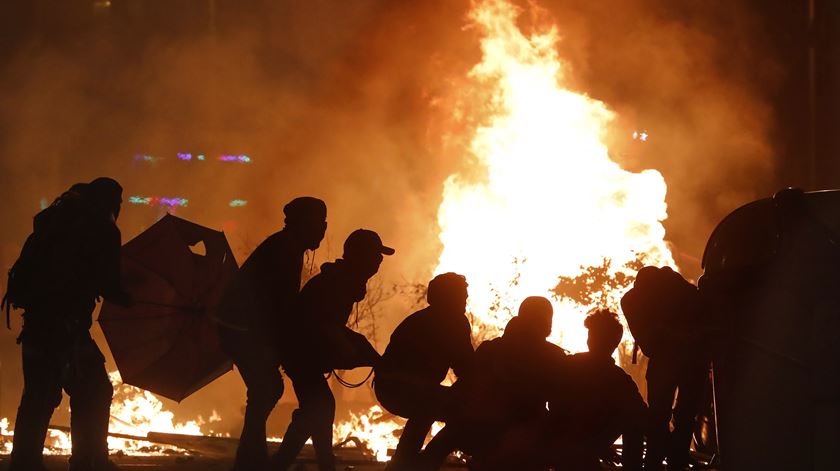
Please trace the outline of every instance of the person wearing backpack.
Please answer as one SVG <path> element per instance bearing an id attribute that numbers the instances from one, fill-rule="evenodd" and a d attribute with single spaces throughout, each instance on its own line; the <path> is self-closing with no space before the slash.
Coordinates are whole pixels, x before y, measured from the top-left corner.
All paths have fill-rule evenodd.
<path id="1" fill-rule="evenodd" d="M 633 288 L 621 299 L 621 307 L 637 346 L 649 359 L 646 373 L 648 412 L 646 429 L 647 449 L 645 456 L 645 469 L 659 470 L 667 457 L 668 470 L 682 470 L 688 468 L 691 439 L 696 425 L 696 417 L 700 410 L 710 362 L 699 327 L 703 308 L 697 287 L 670 268 L 648 266 L 639 270 Z M 672 415 L 675 429 L 670 431 Z"/>
<path id="2" fill-rule="evenodd" d="M 120 257 L 121 235 L 116 223 L 122 200 L 122 188 L 115 180 L 101 176 L 89 183 L 74 185 L 34 218 L 33 231 L 25 243 L 19 258 L 10 271 L 8 287 L 3 302 L 8 314 L 10 308 L 23 308 L 23 328 L 18 340 L 22 347 L 24 388 L 15 423 L 15 432 L 9 471 L 43 471 L 42 451 L 50 419 L 55 408 L 61 403 L 63 389 L 70 396 L 72 445 L 69 471 L 97 471 L 117 468 L 108 459 L 107 433 L 113 389 L 104 366 L 104 357 L 89 333 L 95 304 L 102 298 L 121 305 L 132 303 L 120 285 Z"/>

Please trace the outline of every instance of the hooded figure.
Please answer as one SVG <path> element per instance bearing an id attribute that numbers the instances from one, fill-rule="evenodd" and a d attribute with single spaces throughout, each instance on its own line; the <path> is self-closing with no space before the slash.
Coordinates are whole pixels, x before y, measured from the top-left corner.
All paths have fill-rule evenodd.
<path id="1" fill-rule="evenodd" d="M 294 304 L 300 289 L 304 252 L 318 248 L 324 236 L 326 228 L 326 205 L 322 200 L 311 197 L 298 197 L 284 207 L 285 227 L 262 242 L 247 259 L 226 289 L 216 315 L 219 324 L 222 347 L 231 357 L 247 388 L 247 400 L 244 422 L 233 469 L 241 471 L 259 469 L 267 465 L 266 421 L 284 390 L 283 379 L 280 370 L 280 354 L 295 328 L 291 325 Z"/>
<path id="2" fill-rule="evenodd" d="M 120 211 L 122 188 L 115 180 L 103 177 L 86 184 L 76 184 L 35 217 L 33 234 L 29 237 L 10 275 L 17 283 L 8 295 L 12 304 L 24 308 L 24 326 L 19 339 L 23 354 L 24 389 L 15 424 L 14 444 L 9 470 L 28 471 L 43 469 L 41 454 L 52 411 L 61 403 L 63 389 L 70 396 L 72 445 L 70 470 L 102 470 L 114 468 L 108 460 L 107 430 L 113 389 L 104 366 L 104 357 L 89 333 L 96 301 L 103 297 L 111 302 L 126 305 L 131 302 L 120 286 L 120 232 L 115 223 Z"/>

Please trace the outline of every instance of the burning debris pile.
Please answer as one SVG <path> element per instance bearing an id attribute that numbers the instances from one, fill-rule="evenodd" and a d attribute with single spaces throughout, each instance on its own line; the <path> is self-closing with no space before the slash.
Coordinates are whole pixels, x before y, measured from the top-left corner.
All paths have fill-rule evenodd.
<path id="1" fill-rule="evenodd" d="M 114 388 L 114 398 L 111 405 L 111 417 L 109 425 L 109 447 L 112 452 L 133 455 L 185 454 L 187 450 L 175 446 L 137 439 L 151 433 L 165 433 L 196 436 L 204 435 L 219 436 L 212 430 L 212 425 L 222 420 L 215 412 L 207 419 L 200 417 L 183 423 L 175 421 L 173 413 L 165 409 L 163 403 L 152 393 L 123 383 L 117 371 L 108 374 Z M 44 454 L 69 454 L 71 449 L 71 439 L 68 427 L 55 426 L 50 429 L 44 449 Z M 9 421 L 4 417 L 0 422 L 0 431 L 3 437 L 3 447 L 1 453 L 11 453 L 13 432 L 8 429 Z"/>
<path id="2" fill-rule="evenodd" d="M 114 389 L 108 440 L 111 453 L 135 456 L 150 456 L 188 454 L 232 455 L 236 447 L 236 439 L 214 431 L 213 427 L 223 419 L 214 411 L 208 419 L 201 416 L 181 423 L 174 419 L 174 413 L 165 409 L 164 404 L 151 392 L 123 383 L 118 372 L 109 373 Z M 405 420 L 385 412 L 377 404 L 367 411 L 351 415 L 351 420 L 335 424 L 333 434 L 334 443 L 340 447 L 358 448 L 360 454 L 376 461 L 388 461 L 388 450 L 394 450 Z M 71 435 L 67 426 L 51 426 L 44 449 L 46 455 L 69 455 L 71 450 Z M 9 429 L 9 418 L 1 418 L 0 423 L 1 454 L 11 454 L 14 431 Z M 269 438 L 274 443 L 280 442 L 280 438 Z M 439 423 L 433 430 L 435 434 L 440 428 Z"/>
<path id="3" fill-rule="evenodd" d="M 555 25 L 528 36 L 517 27 L 518 8 L 503 0 L 479 2 L 469 15 L 473 25 L 481 31 L 482 61 L 470 71 L 471 88 L 467 88 L 455 114 L 480 122 L 470 141 L 468 155 L 481 176 L 451 175 L 446 182 L 438 216 L 443 249 L 436 272 L 457 271 L 464 274 L 470 282 L 470 310 L 476 317 L 473 330 L 480 337 L 497 335 L 525 296 L 543 295 L 551 298 L 560 278 L 571 279 L 585 272 L 588 267 L 601 267 L 607 260 L 605 274 L 629 276 L 635 272 L 627 266 L 646 264 L 674 266 L 674 262 L 664 238 L 663 220 L 667 217 L 665 199 L 666 185 L 659 171 L 627 172 L 612 160 L 604 139 L 614 115 L 604 103 L 564 87 L 564 64 L 554 49 L 560 34 Z M 555 329 L 551 340 L 572 351 L 586 350 L 583 319 L 594 306 L 553 295 Z M 614 310 L 626 287 L 596 297 Z M 473 94 L 486 99 L 469 101 Z"/>

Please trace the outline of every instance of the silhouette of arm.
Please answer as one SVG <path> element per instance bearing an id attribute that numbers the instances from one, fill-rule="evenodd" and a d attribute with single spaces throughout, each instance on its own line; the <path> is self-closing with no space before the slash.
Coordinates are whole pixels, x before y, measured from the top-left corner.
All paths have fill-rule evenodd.
<path id="1" fill-rule="evenodd" d="M 126 306 L 131 304 L 130 296 L 123 290 L 121 282 L 121 264 L 120 260 L 121 240 L 121 235 L 119 229 L 114 225 L 110 225 L 103 232 L 103 239 L 100 246 L 101 250 L 96 268 L 96 275 L 99 281 L 99 286 L 100 294 L 108 301 L 119 305 Z"/>
<path id="2" fill-rule="evenodd" d="M 460 378 L 471 375 L 474 364 L 474 358 L 475 354 L 471 340 L 471 332 L 469 322 L 463 315 L 459 320 L 458 333 L 453 346 L 453 355 L 452 368 L 456 376 Z"/>

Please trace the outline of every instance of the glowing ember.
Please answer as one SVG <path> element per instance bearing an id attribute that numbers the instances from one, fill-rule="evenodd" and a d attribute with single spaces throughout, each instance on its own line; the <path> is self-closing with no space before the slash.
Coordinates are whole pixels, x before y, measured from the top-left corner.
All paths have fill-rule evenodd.
<path id="1" fill-rule="evenodd" d="M 443 249 L 436 272 L 456 271 L 465 275 L 470 285 L 470 310 L 478 319 L 474 328 L 479 335 L 497 335 L 525 296 L 538 295 L 550 296 L 560 277 L 575 277 L 584 271 L 581 267 L 598 267 L 608 261 L 607 274 L 636 273 L 624 265 L 640 261 L 647 264 L 674 265 L 671 253 L 663 239 L 665 231 L 661 223 L 666 217 L 665 181 L 655 169 L 631 174 L 612 161 L 603 139 L 614 114 L 601 102 L 563 87 L 563 65 L 554 47 L 559 37 L 556 26 L 527 37 L 515 26 L 519 10 L 503 0 L 488 0 L 476 4 L 469 17 L 482 34 L 483 60 L 469 73 L 473 85 L 489 92 L 490 100 L 478 108 L 463 111 L 484 118 L 472 137 L 469 152 L 483 175 L 477 179 L 458 174 L 447 179 L 438 218 Z M 581 321 L 591 307 L 554 297 L 555 316 L 552 340 L 573 351 L 585 350 L 586 333 Z M 622 292 L 608 292 L 606 305 L 614 307 Z"/>

